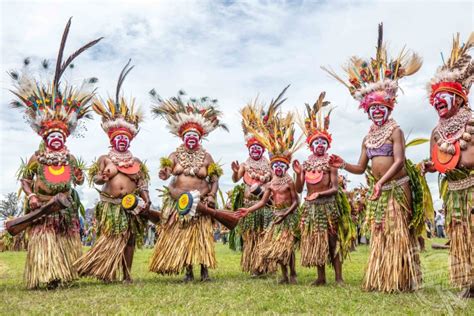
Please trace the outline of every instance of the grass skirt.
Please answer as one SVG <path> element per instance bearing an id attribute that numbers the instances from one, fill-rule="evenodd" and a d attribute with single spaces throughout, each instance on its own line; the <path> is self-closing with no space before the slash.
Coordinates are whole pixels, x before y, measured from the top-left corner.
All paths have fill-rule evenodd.
<path id="1" fill-rule="evenodd" d="M 100 201 L 96 207 L 96 218 L 98 225 L 98 231 L 99 235 L 96 241 L 90 250 L 74 263 L 80 276 L 91 276 L 104 281 L 113 281 L 123 277 L 124 261 L 124 254 L 129 238 L 133 235 L 137 236 L 136 240 L 141 240 L 143 235 L 143 224 L 140 218 L 129 213 L 122 209 L 121 205 L 108 202 Z"/>
<path id="2" fill-rule="evenodd" d="M 367 266 L 363 283 L 363 288 L 368 291 L 396 292 L 401 291 L 409 291 L 416 290 L 421 284 L 421 274 L 418 242 L 414 233 L 410 231 L 408 227 L 411 208 L 408 204 L 403 188 L 400 186 L 395 186 L 387 191 L 383 191 L 380 198 L 375 201 L 368 201 L 367 210 L 367 222 L 370 226 L 371 237 L 369 261 Z M 368 192 L 369 197 L 372 193 L 373 187 Z"/>
<path id="3" fill-rule="evenodd" d="M 307 202 L 304 203 L 302 218 L 302 227 L 300 249 L 301 247 L 301 264 L 305 267 L 312 267 L 325 265 L 329 258 L 329 234 L 336 234 L 337 230 L 338 210 L 335 198 L 330 199 L 325 199 L 321 201 Z"/>
<path id="4" fill-rule="evenodd" d="M 56 282 L 62 285 L 66 284 L 78 278 L 78 274 L 73 264 L 81 255 L 82 249 L 78 228 L 78 221 L 77 227 L 66 232 L 57 231 L 57 222 L 52 218 L 48 217 L 40 224 L 30 227 L 28 247 L 24 277 L 28 289 L 32 289 L 47 285 L 52 282 Z"/>
<path id="5" fill-rule="evenodd" d="M 243 246 L 241 260 L 241 267 L 243 272 L 260 273 L 269 273 L 275 271 L 276 266 L 273 268 L 263 263 L 263 259 L 260 255 L 259 248 L 263 241 L 265 235 L 264 232 L 271 222 L 272 214 L 271 208 L 265 207 L 254 212 L 243 219 L 240 227 L 243 231 L 242 232 Z M 250 204 L 246 203 L 245 207 L 250 207 Z"/>
<path id="6" fill-rule="evenodd" d="M 279 264 L 288 265 L 291 257 L 294 252 L 297 239 L 295 233 L 298 226 L 298 222 L 299 216 L 295 210 L 293 213 L 288 215 L 283 221 L 283 222 L 277 225 L 273 224 L 266 230 L 263 240 L 259 247 L 260 256 L 262 257 L 266 265 L 274 265 Z M 287 208 L 277 208 L 281 210 Z"/>
<path id="7" fill-rule="evenodd" d="M 473 245 L 474 241 L 474 230 L 472 210 L 474 207 L 474 187 L 470 187 L 462 190 L 448 190 L 444 199 L 447 212 L 446 220 L 447 230 L 450 240 L 449 263 L 450 281 L 453 286 L 461 287 L 474 287 L 474 249 Z"/>
<path id="8" fill-rule="evenodd" d="M 175 211 L 175 203 L 171 203 L 163 207 L 163 214 L 170 214 L 167 222 L 160 227 L 153 254 L 149 264 L 149 271 L 168 275 L 181 273 L 187 266 L 192 265 L 201 264 L 209 268 L 216 268 L 215 248 L 213 234 L 213 221 L 211 217 L 207 216 L 198 216 L 187 220 L 183 220 L 179 218 Z"/>

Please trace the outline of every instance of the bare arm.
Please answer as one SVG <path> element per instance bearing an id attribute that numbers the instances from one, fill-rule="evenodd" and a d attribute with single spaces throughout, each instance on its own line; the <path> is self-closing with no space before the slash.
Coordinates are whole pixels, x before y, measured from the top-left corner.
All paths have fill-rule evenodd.
<path id="1" fill-rule="evenodd" d="M 232 163 L 232 168 L 233 172 L 232 176 L 232 180 L 235 184 L 237 182 L 244 176 L 245 170 L 244 164 L 240 164 L 240 166 L 237 161 L 233 162 Z M 236 171 L 235 169 L 237 169 L 237 173 Z"/>
<path id="2" fill-rule="evenodd" d="M 28 175 L 23 175 L 22 179 L 20 180 L 22 189 L 25 194 L 27 195 L 29 207 L 33 210 L 41 206 L 41 203 L 35 194 L 33 188 L 33 180 L 34 176 L 35 175 L 32 174 Z M 29 166 L 37 162 L 36 155 L 32 155 L 29 160 L 27 164 Z"/>
<path id="3" fill-rule="evenodd" d="M 297 193 L 301 193 L 303 190 L 305 182 L 305 171 L 301 166 L 298 160 L 295 160 L 292 165 L 296 175 L 295 188 Z"/>
<path id="4" fill-rule="evenodd" d="M 101 185 L 108 181 L 108 176 L 105 175 L 104 172 L 106 164 L 105 160 L 105 156 L 101 156 L 98 160 L 99 169 L 98 173 L 94 176 L 93 182 L 98 185 Z"/>
<path id="5" fill-rule="evenodd" d="M 331 168 L 330 174 L 331 182 L 331 187 L 328 189 L 317 193 L 319 197 L 324 197 L 331 196 L 337 193 L 338 189 L 338 172 L 336 168 Z"/>
<path id="6" fill-rule="evenodd" d="M 271 194 L 271 190 L 268 188 L 267 188 L 264 193 L 260 201 L 257 202 L 257 203 L 250 207 L 246 209 L 247 213 L 251 213 L 265 206 L 268 201 L 269 201 Z"/>
<path id="7" fill-rule="evenodd" d="M 361 154 L 359 160 L 357 164 L 352 164 L 346 163 L 346 165 L 344 169 L 349 172 L 355 174 L 363 174 L 366 170 L 368 163 L 369 160 L 367 156 L 367 152 L 365 144 L 365 137 L 361 147 Z"/>

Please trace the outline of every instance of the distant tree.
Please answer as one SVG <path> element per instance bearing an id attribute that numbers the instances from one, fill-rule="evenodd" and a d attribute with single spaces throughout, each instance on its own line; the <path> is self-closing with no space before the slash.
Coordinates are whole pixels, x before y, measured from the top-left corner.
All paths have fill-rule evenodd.
<path id="1" fill-rule="evenodd" d="M 19 199 L 17 194 L 13 192 L 6 194 L 6 198 L 0 201 L 0 218 L 1 220 L 5 220 L 11 217 L 17 217 L 21 215 L 22 211 L 21 207 L 20 206 Z"/>

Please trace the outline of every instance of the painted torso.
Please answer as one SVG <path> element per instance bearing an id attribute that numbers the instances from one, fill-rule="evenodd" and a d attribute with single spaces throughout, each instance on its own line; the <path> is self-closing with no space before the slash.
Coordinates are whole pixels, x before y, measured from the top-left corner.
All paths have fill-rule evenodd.
<path id="1" fill-rule="evenodd" d="M 245 198 L 250 198 L 252 195 L 250 191 L 252 186 L 261 186 L 263 191 L 266 184 L 270 181 L 272 177 L 272 173 L 269 162 L 264 156 L 258 162 L 250 158 L 244 163 L 244 169 L 243 180 L 246 185 Z"/>
<path id="2" fill-rule="evenodd" d="M 326 155 L 321 157 L 319 157 L 313 154 L 303 163 L 305 181 L 309 195 L 316 192 L 320 192 L 329 189 L 331 185 L 330 167 L 328 162 L 330 158 Z"/>
<path id="3" fill-rule="evenodd" d="M 200 191 L 202 197 L 206 195 L 210 192 L 210 184 L 207 180 L 208 171 L 207 170 L 212 160 L 209 154 L 205 150 L 201 148 L 196 151 L 188 151 L 181 145 L 171 156 L 173 163 L 172 175 L 174 176 L 169 185 L 171 195 L 175 200 L 183 193 L 195 190 Z"/>

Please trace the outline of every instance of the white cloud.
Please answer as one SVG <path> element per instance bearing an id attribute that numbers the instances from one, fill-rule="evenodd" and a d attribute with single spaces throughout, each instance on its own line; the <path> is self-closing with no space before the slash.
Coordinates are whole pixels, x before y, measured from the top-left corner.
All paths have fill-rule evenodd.
<path id="1" fill-rule="evenodd" d="M 135 96 L 149 116 L 131 147 L 135 155 L 147 161 L 152 172 L 152 190 L 164 184 L 157 177 L 158 159 L 174 149 L 178 141 L 168 133 L 161 120 L 151 118 L 147 93 L 153 87 L 164 97 L 172 96 L 181 88 L 195 96 L 207 95 L 219 99 L 231 132 L 218 131 L 211 134 L 205 146 L 215 159 L 224 163 L 225 174 L 221 185 L 224 190 L 231 188 L 230 163 L 233 159 L 245 160 L 246 154 L 237 110 L 259 93 L 261 100 L 269 100 L 291 82 L 285 109 L 301 109 L 304 102 L 312 102 L 322 89 L 327 91 L 327 97 L 337 107 L 332 116 L 333 152 L 340 154 L 350 161 L 358 160 L 361 141 L 369 126 L 368 121 L 344 88 L 320 70 L 319 65 L 331 65 L 336 69 L 352 55 L 371 56 L 374 51 L 377 23 L 384 21 L 386 38 L 394 55 L 405 45 L 422 55 L 425 63 L 419 73 L 400 82 L 406 94 L 401 94 L 394 116 L 408 135 L 411 130 L 411 137 L 427 137 L 438 118 L 428 104 L 424 87 L 440 62 L 439 52 L 447 54 L 452 34 L 459 31 L 465 38 L 472 29 L 472 2 L 339 2 L 229 1 L 201 1 L 64 1 L 60 2 L 20 1 L 2 2 L 2 70 L 20 67 L 23 57 L 32 56 L 35 63 L 46 57 L 54 61 L 63 27 L 70 16 L 74 16 L 66 52 L 71 52 L 81 44 L 100 36 L 105 36 L 104 40 L 77 60 L 75 70 L 65 78 L 75 82 L 90 76 L 99 77 L 98 92 L 103 97 L 112 95 L 120 69 L 130 57 L 136 66 L 124 85 L 125 96 Z M 1 195 L 18 188 L 14 178 L 20 157 L 29 157 L 40 141 L 23 122 L 20 114 L 6 106 L 12 97 L 7 90 L 10 86 L 10 80 L 3 70 L 1 79 L 0 120 L 2 126 L 0 161 L 2 166 L 0 188 Z M 96 119 L 86 123 L 88 130 L 84 138 L 68 140 L 69 150 L 89 161 L 107 151 L 108 142 Z M 417 161 L 429 156 L 427 145 L 408 150 L 407 155 Z M 81 193 L 88 207 L 96 200 L 96 192 L 89 188 L 82 188 Z M 436 197 L 436 176 L 429 176 L 430 184 Z M 350 175 L 351 185 L 356 186 L 363 178 Z M 308 154 L 303 148 L 296 157 L 302 159 Z M 158 201 L 157 194 L 153 194 L 154 203 Z"/>

